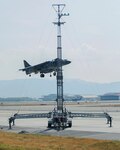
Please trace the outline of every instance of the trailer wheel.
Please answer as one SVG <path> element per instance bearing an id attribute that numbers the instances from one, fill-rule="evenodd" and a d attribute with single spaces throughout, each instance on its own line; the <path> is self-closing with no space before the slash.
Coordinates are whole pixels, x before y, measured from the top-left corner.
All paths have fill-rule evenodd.
<path id="1" fill-rule="evenodd" d="M 48 128 L 51 128 L 52 124 L 48 122 Z"/>
<path id="2" fill-rule="evenodd" d="M 68 127 L 72 127 L 72 122 L 69 122 L 68 125 Z"/>

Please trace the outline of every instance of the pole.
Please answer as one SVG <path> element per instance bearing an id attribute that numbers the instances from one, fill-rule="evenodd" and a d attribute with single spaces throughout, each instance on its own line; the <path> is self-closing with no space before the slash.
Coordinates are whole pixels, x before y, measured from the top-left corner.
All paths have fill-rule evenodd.
<path id="1" fill-rule="evenodd" d="M 62 22 L 61 19 L 63 16 L 67 16 L 70 14 L 63 14 L 62 11 L 64 10 L 65 6 L 65 4 L 54 4 L 52 5 L 54 9 L 57 13 L 57 22 L 54 22 L 55 25 L 57 25 L 57 74 L 56 78 L 57 82 L 57 101 L 56 99 L 57 103 L 57 111 L 61 113 L 63 112 L 63 104 L 64 100 L 63 95 L 63 74 L 61 61 L 62 59 L 62 42 L 61 38 L 62 40 L 61 31 L 61 25 L 64 25 L 65 22 Z"/>

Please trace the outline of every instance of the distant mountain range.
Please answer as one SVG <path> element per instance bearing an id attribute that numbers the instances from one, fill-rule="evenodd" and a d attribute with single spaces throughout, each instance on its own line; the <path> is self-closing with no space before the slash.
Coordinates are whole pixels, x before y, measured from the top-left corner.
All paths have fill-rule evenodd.
<path id="1" fill-rule="evenodd" d="M 37 79 L 29 78 L 31 79 L 26 79 L 8 80 L 1 80 L 0 83 L 0 97 L 32 97 L 38 98 L 42 96 L 42 95 L 55 94 L 56 94 L 56 80 L 52 79 Z M 110 92 L 115 92 L 120 93 L 120 82 L 109 83 L 105 83 L 103 84 L 90 82 L 74 79 L 64 79 L 64 93 L 67 94 L 74 95 L 72 94 L 89 95 L 99 95 Z"/>

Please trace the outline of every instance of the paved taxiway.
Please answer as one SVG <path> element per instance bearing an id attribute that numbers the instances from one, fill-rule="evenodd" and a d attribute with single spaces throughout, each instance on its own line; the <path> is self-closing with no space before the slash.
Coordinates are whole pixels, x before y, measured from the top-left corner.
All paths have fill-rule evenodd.
<path id="1" fill-rule="evenodd" d="M 74 118 L 73 120 L 73 124 L 72 128 L 68 128 L 64 130 L 59 131 L 51 129 L 47 129 L 47 123 L 48 119 L 24 119 L 16 120 L 16 126 L 11 130 L 8 129 L 8 118 L 15 113 L 19 111 L 19 113 L 29 113 L 48 112 L 54 109 L 54 105 L 33 105 L 31 106 L 27 105 L 23 106 L 19 105 L 4 105 L 0 106 L 0 129 L 5 131 L 16 132 L 18 133 L 22 131 L 33 133 L 43 134 L 61 136 L 67 136 L 85 138 L 94 138 L 98 139 L 115 140 L 120 140 L 120 109 L 119 105 L 120 103 L 114 104 L 115 105 L 109 103 L 105 104 L 106 103 L 85 103 L 83 104 L 78 104 L 66 105 L 67 109 L 73 112 L 101 112 L 106 111 L 112 116 L 113 120 L 113 126 L 111 129 L 106 123 L 106 119 L 102 118 Z"/>

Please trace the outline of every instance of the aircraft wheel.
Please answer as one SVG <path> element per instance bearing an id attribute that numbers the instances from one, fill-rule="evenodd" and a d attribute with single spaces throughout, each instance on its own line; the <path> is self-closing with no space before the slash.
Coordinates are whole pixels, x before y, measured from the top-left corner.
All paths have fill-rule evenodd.
<path id="1" fill-rule="evenodd" d="M 45 75 L 43 73 L 39 75 L 41 76 L 39 77 L 44 78 Z"/>
<path id="2" fill-rule="evenodd" d="M 53 72 L 53 75 L 56 76 L 56 72 Z"/>

